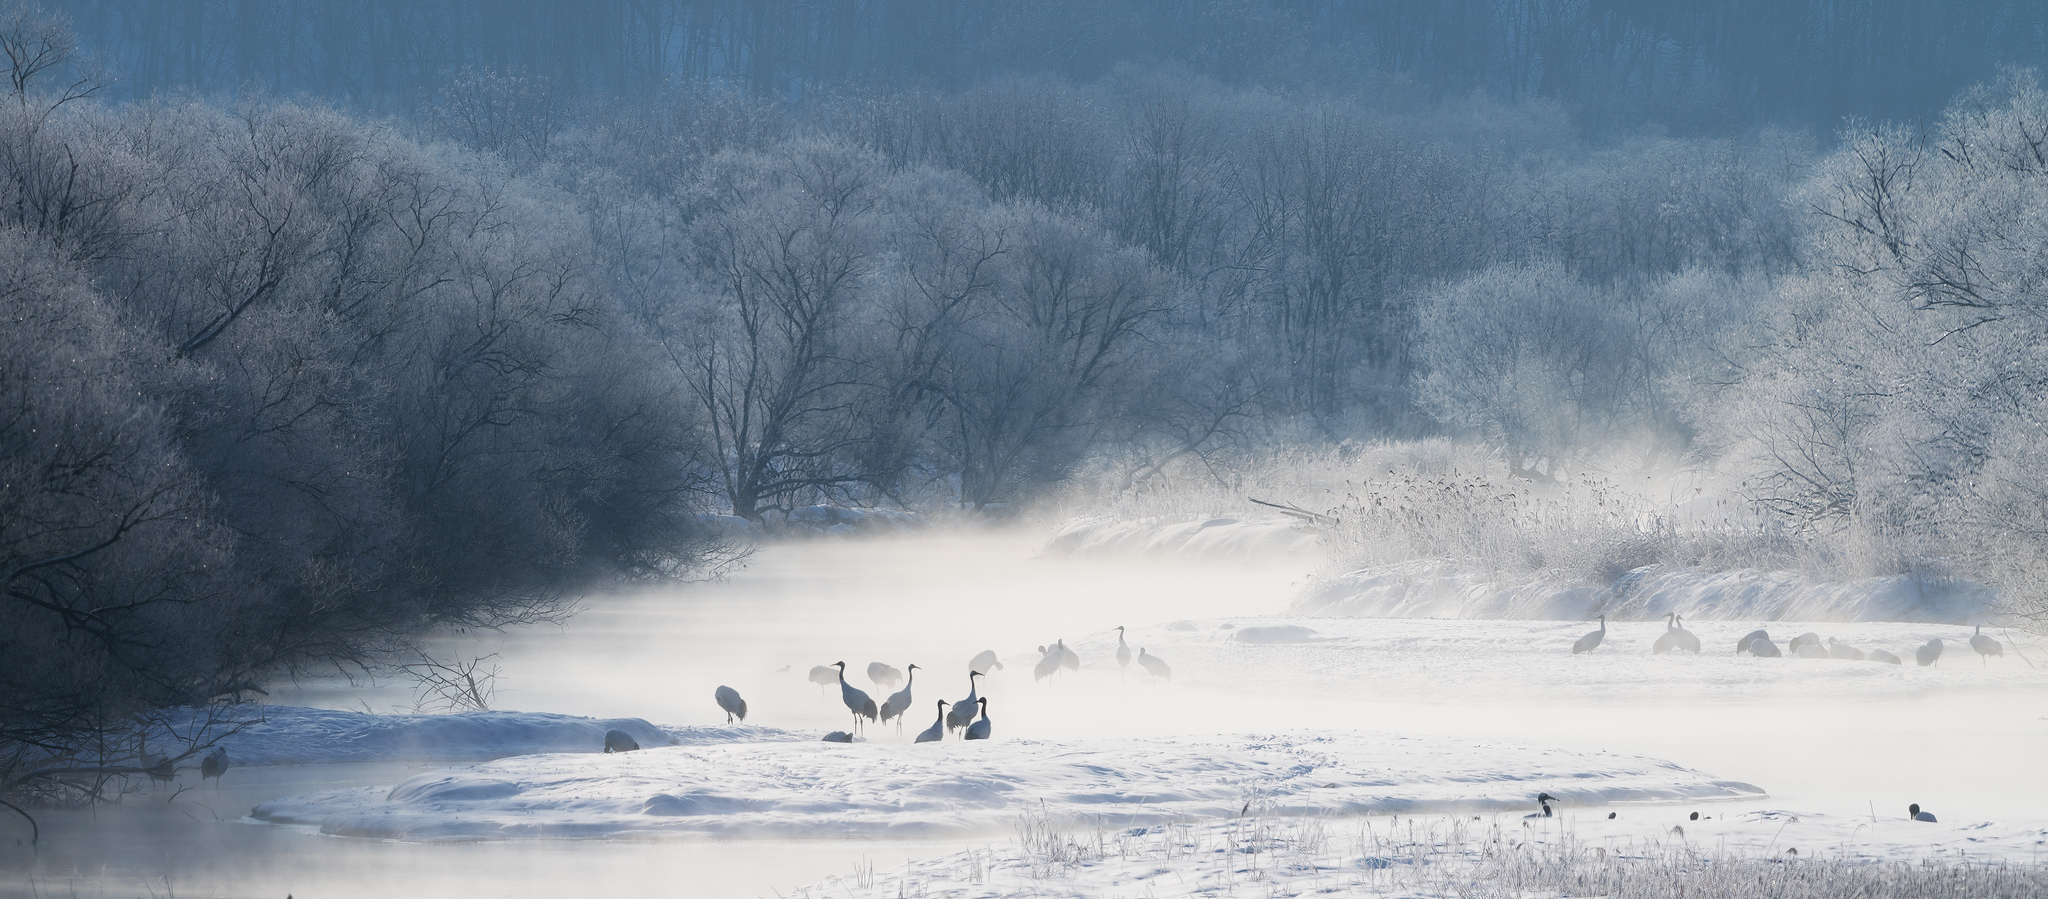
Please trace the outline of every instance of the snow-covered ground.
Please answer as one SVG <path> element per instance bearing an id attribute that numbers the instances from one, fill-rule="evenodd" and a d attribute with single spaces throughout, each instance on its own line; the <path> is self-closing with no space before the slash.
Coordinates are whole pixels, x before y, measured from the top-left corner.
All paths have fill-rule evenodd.
<path id="1" fill-rule="evenodd" d="M 252 814 L 270 822 L 319 826 L 323 833 L 403 839 L 476 839 L 538 837 L 617 837 L 680 833 L 724 836 L 955 837 L 1006 829 L 1023 813 L 1065 826 L 1110 819 L 1126 826 L 1232 816 L 1250 807 L 1306 815 L 1529 809 L 1540 791 L 1581 806 L 1761 799 L 1761 789 L 1652 759 L 1603 753 L 1575 753 L 1498 741 L 1475 742 L 1356 732 L 1310 732 L 1266 735 L 1076 741 L 1002 740 L 929 744 L 745 742 L 660 748 L 615 755 L 540 755 L 423 774 L 392 787 L 327 791 L 264 802 Z"/>
<path id="2" fill-rule="evenodd" d="M 1950 690 L 2048 690 L 2048 668 L 2034 668 L 2021 654 L 2044 656 L 2024 635 L 1995 631 L 2007 648 L 2004 656 L 1982 660 L 1970 649 L 1970 627 L 1900 623 L 1686 622 L 1702 642 L 1702 654 L 1653 655 L 1652 647 L 1665 622 L 1609 622 L 1602 645 L 1588 654 L 1573 655 L 1573 641 L 1598 628 L 1597 622 L 1266 616 L 1176 621 L 1125 630 L 1126 643 L 1168 661 L 1178 681 L 1274 692 L 1387 697 L 1433 702 L 1547 701 L 1720 702 L 1829 699 L 1862 700 L 1927 696 Z M 1739 638 L 1762 627 L 1783 650 L 1792 637 L 1811 632 L 1868 651 L 1882 648 L 1904 659 L 1904 665 L 1834 659 L 1758 658 L 1733 651 Z M 1115 631 L 1067 641 L 1088 665 L 1114 669 Z M 1933 667 L 1917 666 L 1913 650 L 1934 637 L 1944 640 L 1944 653 Z M 1029 651 L 1012 659 L 1028 670 L 1037 657 Z M 1254 643 L 1240 638 L 1248 631 L 1262 634 Z M 1297 642 L 1272 642 L 1279 631 Z"/>
<path id="3" fill-rule="evenodd" d="M 716 743 L 812 739 L 816 737 L 769 728 L 740 725 L 664 728 L 640 718 L 599 719 L 559 714 L 510 711 L 469 712 L 439 715 L 379 715 L 353 711 L 280 706 L 251 706 L 243 710 L 240 727 L 218 741 L 235 765 L 254 766 L 384 762 L 463 763 L 542 753 L 602 753 L 607 730 L 623 730 L 643 747 Z"/>
<path id="4" fill-rule="evenodd" d="M 1833 816 L 1765 808 L 1724 815 L 1711 808 L 1696 821 L 1685 808 L 1623 809 L 1616 813 L 1563 811 L 1557 818 L 1434 815 L 1334 818 L 1254 816 L 1134 827 L 1106 826 L 1061 830 L 1039 820 L 1021 819 L 1014 840 L 885 869 L 870 865 L 795 891 L 791 899 L 921 897 L 925 899 L 982 899 L 986 897 L 1095 897 L 1458 896 L 1680 895 L 1766 897 L 1812 894 L 1795 887 L 1828 884 L 1838 896 L 1896 895 L 2037 896 L 2048 889 L 2048 828 L 1983 821 L 1953 824 L 1912 822 L 1901 816 Z M 1869 862 L 1910 863 L 1904 868 Z"/>

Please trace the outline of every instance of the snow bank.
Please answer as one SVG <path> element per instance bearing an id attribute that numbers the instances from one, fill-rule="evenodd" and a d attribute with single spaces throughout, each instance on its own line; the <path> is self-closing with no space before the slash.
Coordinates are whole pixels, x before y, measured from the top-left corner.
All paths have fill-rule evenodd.
<path id="1" fill-rule="evenodd" d="M 1447 561 L 1429 560 L 1366 568 L 1322 581 L 1305 591 L 1294 607 L 1301 614 L 1344 617 L 1420 617 L 1486 619 L 1586 619 L 1602 613 L 1615 620 L 1656 620 L 1673 611 L 1691 620 L 1846 622 L 1885 621 L 1963 624 L 1980 621 L 1990 601 L 1986 592 L 1971 585 L 1939 587 L 1901 576 L 1845 581 L 1823 581 L 1792 572 L 1748 570 L 1710 572 L 1656 565 L 1635 569 L 1608 586 L 1590 586 L 1547 575 L 1511 578 Z"/>
<path id="2" fill-rule="evenodd" d="M 1831 816 L 1762 808 L 1730 814 L 1711 808 L 1696 822 L 1681 808 L 1583 812 L 1566 811 L 1552 819 L 1410 817 L 1338 823 L 1314 819 L 1261 817 L 1146 827 L 1094 827 L 1066 833 L 1026 825 L 1015 842 L 822 881 L 790 892 L 791 899 L 885 899 L 907 895 L 941 899 L 982 899 L 990 896 L 1077 899 L 1141 896 L 1169 899 L 1203 897 L 1362 896 L 1578 895 L 1588 881 L 1601 885 L 1594 895 L 1670 895 L 1674 881 L 1700 896 L 1810 895 L 1790 884 L 1833 886 L 1839 895 L 1871 895 L 1860 887 L 1875 881 L 1894 886 L 1879 895 L 1914 895 L 1901 876 L 1919 877 L 1919 886 L 1931 893 L 2026 895 L 2027 885 L 2048 885 L 2048 877 L 2029 869 L 2048 845 L 2045 822 L 1917 823 L 1899 817 Z M 1941 867 L 1904 872 L 1869 861 L 1930 862 Z M 1988 862 L 2014 863 L 2014 869 L 1961 866 Z"/>
<path id="3" fill-rule="evenodd" d="M 791 742 L 661 747 L 628 754 L 534 756 L 421 775 L 392 788 L 322 791 L 263 803 L 252 814 L 270 822 L 319 826 L 323 833 L 416 840 L 650 835 L 931 837 L 969 835 L 1009 826 L 1024 811 L 1063 823 L 1109 817 L 1127 827 L 1204 816 L 1233 816 L 1253 801 L 1278 813 L 1315 815 L 1527 808 L 1539 790 L 1582 804 L 1760 799 L 1760 789 L 1644 757 L 1531 748 L 1510 743 L 1346 732 L 1317 732 L 1262 736 L 1179 737 L 1071 742 L 1027 740 L 925 744 Z"/>
<path id="4" fill-rule="evenodd" d="M 1653 645 L 1666 623 L 1610 620 L 1602 644 L 1590 654 L 1573 655 L 1572 643 L 1598 626 L 1595 622 L 1394 618 L 1316 618 L 1276 616 L 1173 622 L 1127 629 L 1125 640 L 1172 665 L 1175 684 L 1293 696 L 1424 702 L 1714 702 L 1899 699 L 1960 691 L 2048 690 L 2048 667 L 2034 668 L 2019 656 L 2035 649 L 2010 642 L 2015 634 L 1993 632 L 2007 642 L 2007 655 L 1982 664 L 1968 644 L 1971 628 L 1950 625 L 1872 622 L 1854 624 L 1686 621 L 1703 645 L 1703 654 L 1653 655 Z M 1883 648 L 1907 660 L 1904 666 L 1836 659 L 1760 658 L 1734 653 L 1738 639 L 1761 625 L 1780 643 L 1810 630 L 1866 651 Z M 1113 659 L 1118 634 L 1111 630 L 1068 641 L 1083 667 L 1062 677 L 1095 678 L 1112 688 L 1121 676 Z M 1935 668 L 1913 665 L 1913 649 L 1933 638 L 1943 639 L 1947 651 Z M 1282 641 L 1272 637 L 1285 634 L 1303 639 Z M 1127 677 L 1142 683 L 1142 672 Z"/>
<path id="5" fill-rule="evenodd" d="M 549 713 L 498 711 L 435 715 L 378 715 L 338 710 L 273 706 L 255 708 L 256 720 L 220 742 L 236 765 L 250 766 L 400 761 L 440 763 L 473 762 L 540 753 L 601 753 L 606 730 L 619 729 L 631 735 L 642 747 L 810 739 L 815 737 L 768 728 L 744 726 L 666 729 L 639 718 L 598 719 Z"/>
<path id="6" fill-rule="evenodd" d="M 1104 517 L 1088 517 L 1069 520 L 1056 528 L 1044 551 L 1049 555 L 1080 557 L 1108 555 L 1134 555 L 1152 557 L 1190 557 L 1237 561 L 1277 557 L 1314 557 L 1322 554 L 1321 536 L 1291 519 L 1257 519 L 1215 518 L 1190 522 L 1125 521 Z"/>

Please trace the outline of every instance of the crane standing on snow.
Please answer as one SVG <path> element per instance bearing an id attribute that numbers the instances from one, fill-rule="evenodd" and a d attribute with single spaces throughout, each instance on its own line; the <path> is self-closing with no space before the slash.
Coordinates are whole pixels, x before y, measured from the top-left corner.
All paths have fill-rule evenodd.
<path id="1" fill-rule="evenodd" d="M 721 685 L 715 691 L 714 697 L 718 705 L 728 716 L 728 724 L 733 724 L 735 717 L 743 723 L 747 714 L 747 705 L 738 692 L 729 686 Z"/>
<path id="2" fill-rule="evenodd" d="M 1575 641 L 1572 647 L 1572 654 L 1589 653 L 1599 646 L 1604 639 L 1606 628 L 1604 617 L 1604 612 L 1599 616 L 1600 624 L 1600 629 L 1589 633 Z"/>
<path id="3" fill-rule="evenodd" d="M 986 740 L 990 738 L 992 728 L 986 707 L 988 701 L 985 697 L 978 700 L 981 716 L 968 727 L 964 739 L 971 740 Z"/>
<path id="4" fill-rule="evenodd" d="M 1674 637 L 1676 648 L 1690 652 L 1695 655 L 1701 654 L 1701 643 L 1697 636 L 1682 626 L 1682 617 L 1673 613 L 1674 626 L 1668 633 Z"/>
<path id="5" fill-rule="evenodd" d="M 853 687 L 844 680 L 845 661 L 833 663 L 839 668 L 838 681 L 841 687 L 843 703 L 847 706 L 854 717 L 856 731 L 861 729 L 863 717 L 873 721 L 878 715 L 875 703 L 865 692 Z"/>
<path id="6" fill-rule="evenodd" d="M 920 668 L 912 662 L 907 669 L 908 674 L 904 688 L 883 702 L 880 708 L 880 721 L 885 724 L 895 717 L 900 732 L 905 714 L 912 703 L 912 687 L 914 683 L 914 672 Z"/>
<path id="7" fill-rule="evenodd" d="M 1918 665 L 1925 667 L 1935 665 L 1943 651 L 1943 642 L 1938 638 L 1933 638 L 1925 644 L 1916 649 L 1915 654 Z"/>
<path id="8" fill-rule="evenodd" d="M 1980 660 L 1988 665 L 1988 657 L 1995 655 L 2002 657 L 2002 644 L 1994 638 L 1982 635 L 1981 630 L 1981 624 L 1976 629 L 1970 641 L 1972 649 L 1980 655 Z"/>
<path id="9" fill-rule="evenodd" d="M 1118 626 L 1119 641 L 1115 656 L 1120 668 L 1120 676 L 1126 674 L 1133 657 L 1130 649 L 1125 641 L 1125 626 Z"/>
<path id="10" fill-rule="evenodd" d="M 944 700 L 937 700 L 938 716 L 933 725 L 915 737 L 914 743 L 934 742 L 943 740 L 946 729 L 946 713 L 945 708 L 949 703 Z"/>
<path id="11" fill-rule="evenodd" d="M 981 672 L 970 670 L 970 695 L 965 699 L 953 704 L 953 709 L 947 714 L 946 722 L 949 730 L 967 727 L 974 721 L 977 698 L 977 686 L 974 678 L 982 676 Z"/>
<path id="12" fill-rule="evenodd" d="M 1057 673 L 1060 667 L 1060 651 L 1055 647 L 1048 647 L 1042 646 L 1037 648 L 1042 652 L 1042 657 L 1034 667 L 1034 681 L 1042 680 Z"/>
<path id="13" fill-rule="evenodd" d="M 1171 679 L 1172 672 L 1170 666 L 1158 657 L 1149 655 L 1144 647 L 1140 647 L 1138 659 L 1141 666 L 1156 679 Z"/>

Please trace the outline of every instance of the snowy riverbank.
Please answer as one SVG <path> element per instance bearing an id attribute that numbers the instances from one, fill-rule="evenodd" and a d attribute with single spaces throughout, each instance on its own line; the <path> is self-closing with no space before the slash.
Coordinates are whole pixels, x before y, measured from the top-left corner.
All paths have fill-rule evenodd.
<path id="1" fill-rule="evenodd" d="M 791 899 L 1054 897 L 1062 899 L 1339 896 L 1396 897 L 1512 897 L 1602 895 L 1684 895 L 1740 897 L 1965 895 L 1975 897 L 2038 896 L 2047 887 L 2048 821 L 1921 823 L 1897 815 L 1833 816 L 1758 807 L 1729 814 L 1711 807 L 1696 821 L 1686 808 L 1624 809 L 1610 820 L 1604 810 L 1562 813 L 1557 817 L 1408 815 L 1349 819 L 1262 816 L 1136 827 L 1053 828 L 1040 821 L 1021 819 L 1013 841 L 904 865 L 866 868 L 799 889 Z"/>
<path id="2" fill-rule="evenodd" d="M 323 833 L 410 840 L 459 840 L 546 837 L 609 838 L 670 833 L 720 836 L 953 837 L 1002 831 L 1027 812 L 1064 826 L 1108 819 L 1127 827 L 1237 814 L 1249 805 L 1305 816 L 1467 811 L 1483 813 L 1528 808 L 1535 793 L 1546 791 L 1579 805 L 1755 800 L 1761 789 L 1645 757 L 1536 748 L 1503 741 L 1464 741 L 1358 732 L 1312 732 L 1261 736 L 1172 737 L 1075 741 L 1005 740 L 914 745 L 895 743 L 742 743 L 665 747 L 615 755 L 542 755 L 422 774 L 393 787 L 323 791 L 264 802 L 252 812 L 261 821 L 318 826 Z"/>

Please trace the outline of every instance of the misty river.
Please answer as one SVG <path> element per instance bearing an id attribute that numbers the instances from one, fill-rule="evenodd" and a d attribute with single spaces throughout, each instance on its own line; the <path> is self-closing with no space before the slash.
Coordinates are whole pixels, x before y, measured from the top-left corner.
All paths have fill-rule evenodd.
<path id="1" fill-rule="evenodd" d="M 1762 787 L 1779 803 L 1859 811 L 1920 801 L 1987 814 L 2015 814 L 2048 793 L 2046 696 L 2034 688 L 1857 700 L 1776 696 L 1756 701 L 1582 702 L 1415 701 L 1377 683 L 1337 682 L 1314 669 L 1273 672 L 1196 670 L 1180 659 L 1170 684 L 1124 674 L 1086 639 L 1175 620 L 1213 629 L 1233 617 L 1280 616 L 1315 565 L 1302 559 L 1256 564 L 1038 559 L 1042 536 L 1021 531 L 772 545 L 726 581 L 587 598 L 582 611 L 562 625 L 440 637 L 435 650 L 445 658 L 498 653 L 497 708 L 645 719 L 670 727 L 724 723 L 710 693 L 720 683 L 738 688 L 752 706 L 749 724 L 815 732 L 847 726 L 839 698 L 804 679 L 810 666 L 846 660 L 850 677 L 872 660 L 920 664 L 917 708 L 965 693 L 965 659 L 992 647 L 1010 664 L 984 684 L 997 737 L 1077 738 L 1322 729 L 1381 730 L 1648 755 Z M 29 848 L 17 820 L 6 824 L 0 866 L 17 873 L 0 891 L 9 896 L 557 896 L 593 890 L 687 890 L 694 897 L 767 897 L 869 864 L 879 869 L 1010 839 L 1000 832 L 972 841 L 849 840 L 538 840 L 432 843 L 334 837 L 245 818 L 254 803 L 320 788 L 397 783 L 421 766 L 369 764 L 233 768 L 219 785 L 147 789 L 97 809 L 40 812 L 42 846 Z M 329 679 L 273 689 L 272 704 L 395 711 L 411 701 L 405 685 Z M 1081 648 L 1086 668 L 1072 679 L 1032 682 L 1032 646 L 1058 639 Z M 1943 772 L 1938 794 L 1913 780 L 1927 771 Z M 872 740 L 899 740 L 894 727 L 869 726 Z M 929 712 L 912 712 L 910 732 L 923 727 Z M 1561 666 L 1583 661 L 1563 654 L 1541 662 Z"/>

